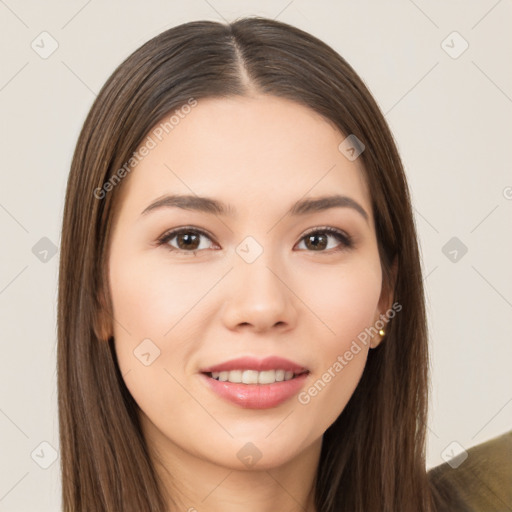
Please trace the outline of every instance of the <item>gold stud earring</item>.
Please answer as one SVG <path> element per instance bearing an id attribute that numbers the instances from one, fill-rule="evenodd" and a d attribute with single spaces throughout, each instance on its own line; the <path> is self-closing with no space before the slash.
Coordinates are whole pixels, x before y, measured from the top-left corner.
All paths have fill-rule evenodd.
<path id="1" fill-rule="evenodd" d="M 386 333 L 385 333 L 384 329 L 380 329 L 379 331 L 379 335 L 382 337 L 384 337 Z"/>

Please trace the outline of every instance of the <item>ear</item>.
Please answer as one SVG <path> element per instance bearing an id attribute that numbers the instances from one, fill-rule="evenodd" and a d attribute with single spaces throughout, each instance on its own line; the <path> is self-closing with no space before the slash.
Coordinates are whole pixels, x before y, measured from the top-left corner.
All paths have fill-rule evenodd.
<path id="1" fill-rule="evenodd" d="M 108 300 L 101 286 L 96 298 L 96 314 L 94 320 L 94 326 L 93 326 L 96 337 L 101 341 L 108 341 L 113 335 L 113 331 L 111 319 L 111 315 L 109 313 Z"/>
<path id="2" fill-rule="evenodd" d="M 380 320 L 386 323 L 389 321 L 384 318 L 387 311 L 391 309 L 394 298 L 394 292 L 398 270 L 398 261 L 396 255 L 390 267 L 390 273 L 389 280 L 383 279 L 381 294 L 378 305 L 378 313 L 374 321 L 374 325 Z M 377 347 L 385 337 L 380 336 L 380 334 L 373 337 L 370 344 L 371 349 Z M 382 328 L 386 331 L 386 325 Z"/>

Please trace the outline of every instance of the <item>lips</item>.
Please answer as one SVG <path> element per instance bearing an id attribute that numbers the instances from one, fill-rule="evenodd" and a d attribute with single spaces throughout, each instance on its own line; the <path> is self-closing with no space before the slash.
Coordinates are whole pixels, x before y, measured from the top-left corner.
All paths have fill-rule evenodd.
<path id="1" fill-rule="evenodd" d="M 200 372 L 200 380 L 214 393 L 225 400 L 242 408 L 259 409 L 266 409 L 276 407 L 287 401 L 302 389 L 309 375 L 309 369 L 297 363 L 280 357 L 273 356 L 262 359 L 257 359 L 253 357 L 243 357 L 224 362 L 213 366 L 203 368 Z"/>
<path id="2" fill-rule="evenodd" d="M 199 374 L 200 380 L 205 386 L 222 399 L 241 408 L 256 409 L 268 409 L 276 407 L 286 402 L 298 393 L 304 386 L 308 377 L 308 373 L 303 373 L 287 381 L 277 382 L 270 384 L 244 384 L 218 381 L 210 377 L 206 374 Z"/>
<path id="3" fill-rule="evenodd" d="M 200 370 L 201 373 L 208 373 L 237 370 L 254 370 L 260 372 L 270 370 L 283 370 L 292 372 L 295 374 L 300 374 L 308 371 L 307 368 L 290 360 L 275 356 L 271 356 L 263 359 L 259 359 L 252 357 L 243 357 L 231 360 L 212 366 L 206 367 Z"/>

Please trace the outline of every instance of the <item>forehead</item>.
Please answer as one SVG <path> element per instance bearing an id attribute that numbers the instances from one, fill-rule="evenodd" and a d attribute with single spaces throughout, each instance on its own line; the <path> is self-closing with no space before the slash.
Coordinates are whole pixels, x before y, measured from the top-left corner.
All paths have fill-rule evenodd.
<path id="1" fill-rule="evenodd" d="M 248 97 L 210 98 L 198 100 L 197 105 L 178 117 L 173 117 L 173 123 L 168 122 L 172 113 L 161 120 L 149 131 L 143 144 L 150 148 L 133 169 L 123 184 L 122 208 L 135 208 L 140 212 L 151 201 L 164 194 L 179 193 L 216 197 L 231 205 L 236 213 L 254 215 L 254 206 L 286 206 L 306 196 L 311 197 L 334 193 L 350 196 L 371 212 L 371 204 L 361 160 L 349 161 L 338 148 L 345 137 L 333 124 L 311 109 L 291 100 L 264 95 Z"/>

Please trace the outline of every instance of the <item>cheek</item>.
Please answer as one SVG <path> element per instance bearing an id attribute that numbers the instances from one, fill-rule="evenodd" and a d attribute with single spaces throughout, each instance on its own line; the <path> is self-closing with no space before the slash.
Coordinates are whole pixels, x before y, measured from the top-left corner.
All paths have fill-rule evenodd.
<path id="1" fill-rule="evenodd" d="M 191 399 L 173 377 L 181 381 L 182 366 L 189 356 L 190 346 L 179 340 L 188 338 L 183 331 L 187 319 L 186 314 L 197 299 L 198 289 L 178 283 L 183 279 L 183 275 L 174 274 L 154 262 L 127 258 L 113 260 L 110 273 L 110 285 L 114 317 L 114 342 L 118 364 L 126 386 L 141 410 L 164 423 L 173 420 L 162 406 L 171 403 L 173 408 L 185 408 Z"/>
<path id="2" fill-rule="evenodd" d="M 110 281 L 115 320 L 127 329 L 125 331 L 141 336 L 163 340 L 166 336 L 190 311 L 201 296 L 211 287 L 211 283 L 197 278 L 197 270 L 189 266 L 190 272 L 182 268 L 188 265 L 166 265 L 151 258 L 140 258 L 136 260 L 126 260 L 119 264 L 113 265 L 110 275 Z M 123 336 L 123 330 L 118 325 L 116 329 Z"/>
<path id="3" fill-rule="evenodd" d="M 367 333 L 375 320 L 381 289 L 381 277 L 380 264 L 378 260 L 373 262 L 368 261 L 341 268 L 339 272 L 330 271 L 324 275 L 314 274 L 315 289 L 308 294 L 308 304 L 323 323 L 322 335 L 317 337 L 317 364 L 308 384 L 303 393 L 297 397 L 300 403 L 311 410 L 311 414 L 320 415 L 326 429 L 338 417 L 348 402 L 358 384 L 366 363 L 370 339 Z"/>
<path id="4" fill-rule="evenodd" d="M 375 321 L 381 290 L 381 283 L 382 277 L 380 263 L 376 258 L 366 258 L 349 264 L 341 266 L 337 269 L 329 268 L 314 272 L 308 271 L 308 282 L 303 284 L 304 288 L 303 296 L 307 297 L 307 303 L 317 318 L 324 326 L 322 338 L 326 350 L 341 350 Z"/>
<path id="5" fill-rule="evenodd" d="M 193 265 L 169 265 L 162 259 L 135 257 L 121 258 L 122 250 L 112 254 L 110 270 L 110 286 L 114 317 L 114 333 L 115 347 L 118 363 L 126 384 L 135 400 L 146 407 L 158 409 L 158 405 L 169 401 L 171 395 L 175 406 L 186 405 L 187 396 L 172 377 L 180 379 L 197 346 L 193 343 L 193 339 L 199 339 L 209 310 L 207 300 L 200 300 L 218 279 L 218 271 L 211 276 L 202 274 L 198 277 L 197 267 Z"/>

